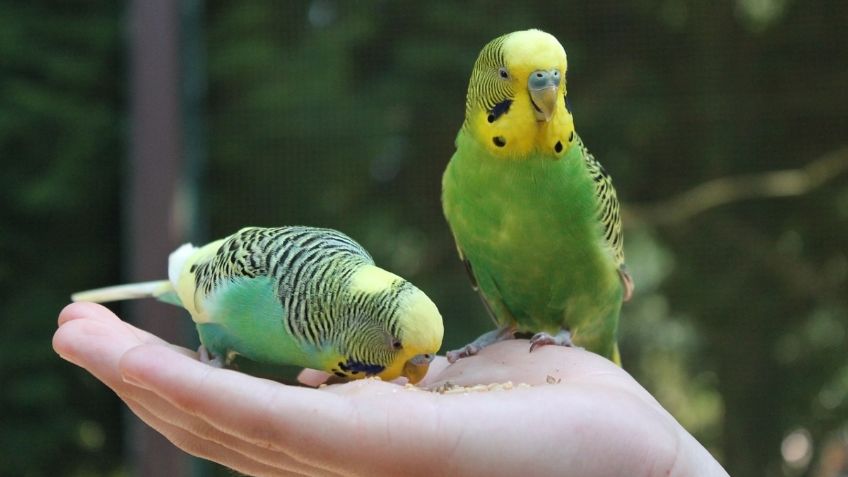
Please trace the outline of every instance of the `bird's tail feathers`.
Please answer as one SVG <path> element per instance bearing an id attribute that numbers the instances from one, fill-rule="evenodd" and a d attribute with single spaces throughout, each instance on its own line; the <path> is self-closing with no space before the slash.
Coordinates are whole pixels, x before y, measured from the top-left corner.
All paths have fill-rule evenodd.
<path id="1" fill-rule="evenodd" d="M 613 353 L 611 359 L 614 363 L 620 367 L 622 367 L 621 359 L 620 354 L 619 348 L 617 343 L 615 343 L 614 346 Z"/>
<path id="2" fill-rule="evenodd" d="M 174 288 L 172 284 L 169 280 L 159 280 L 106 287 L 102 288 L 73 293 L 70 299 L 75 302 L 86 301 L 100 303 L 124 300 L 138 299 L 151 297 L 160 299 L 163 301 L 171 302 L 170 295 L 174 295 Z"/>
<path id="3" fill-rule="evenodd" d="M 156 298 L 161 301 L 177 305 L 182 304 L 176 292 L 176 287 L 181 273 L 184 266 L 198 248 L 189 244 L 184 244 L 169 255 L 168 270 L 168 280 L 161 280 L 113 286 L 74 293 L 71 297 L 73 302 L 86 301 L 101 303 L 124 300 L 147 298 Z"/>

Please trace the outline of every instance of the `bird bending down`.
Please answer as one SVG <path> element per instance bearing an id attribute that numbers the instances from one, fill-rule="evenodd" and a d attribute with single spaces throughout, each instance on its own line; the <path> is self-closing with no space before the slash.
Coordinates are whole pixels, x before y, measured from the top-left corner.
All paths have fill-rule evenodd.
<path id="1" fill-rule="evenodd" d="M 218 366 L 229 364 L 238 354 L 261 363 L 300 366 L 322 370 L 348 380 L 377 375 L 385 380 L 404 376 L 414 383 L 423 378 L 443 339 L 443 323 L 435 304 L 420 290 L 404 279 L 376 266 L 367 251 L 346 235 L 330 229 L 294 226 L 273 228 L 250 227 L 198 248 L 186 243 L 170 255 L 167 280 L 117 286 L 73 294 L 72 300 L 101 302 L 147 297 L 151 297 L 184 307 L 195 321 L 202 345 L 199 353 L 202 360 Z"/>

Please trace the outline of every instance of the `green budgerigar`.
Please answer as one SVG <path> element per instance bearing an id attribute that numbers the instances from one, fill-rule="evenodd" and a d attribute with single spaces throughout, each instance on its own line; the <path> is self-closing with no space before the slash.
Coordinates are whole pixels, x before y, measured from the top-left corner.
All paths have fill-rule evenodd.
<path id="1" fill-rule="evenodd" d="M 392 379 L 402 375 L 415 382 L 423 378 L 443 339 L 443 323 L 436 306 L 423 292 L 404 279 L 376 266 L 367 251 L 346 235 L 334 230 L 299 226 L 273 228 L 245 228 L 226 238 L 198 247 L 186 244 L 171 253 L 168 264 L 168 280 L 117 286 L 73 294 L 72 300 L 98 302 L 151 297 L 182 306 L 189 311 L 196 325 L 201 341 L 201 358 L 215 365 L 229 364 L 238 354 L 260 363 L 302 366 L 326 371 L 342 378 L 353 379 L 371 376 Z"/>
<path id="2" fill-rule="evenodd" d="M 455 239 L 460 256 L 498 328 L 483 335 L 465 347 L 447 354 L 450 361 L 475 354 L 483 347 L 500 340 L 513 338 L 516 333 L 532 333 L 530 350 L 549 344 L 582 346 L 620 364 L 617 343 L 617 328 L 622 301 L 630 298 L 634 285 L 624 266 L 619 204 L 609 175 L 589 152 L 575 131 L 566 88 L 567 59 L 564 49 L 554 36 L 536 29 L 502 35 L 485 45 L 474 64 L 467 93 L 465 121 L 456 139 L 456 150 L 443 176 L 443 209 Z"/>

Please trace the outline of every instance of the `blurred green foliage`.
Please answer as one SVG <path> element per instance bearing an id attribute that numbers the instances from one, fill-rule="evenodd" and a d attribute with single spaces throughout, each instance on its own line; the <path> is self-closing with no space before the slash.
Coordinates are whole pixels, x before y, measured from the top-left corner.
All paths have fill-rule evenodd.
<path id="1" fill-rule="evenodd" d="M 445 350 L 461 344 L 491 326 L 459 263 L 439 206 L 440 179 L 462 119 L 467 78 L 479 48 L 493 36 L 535 26 L 557 35 L 569 54 L 569 91 L 578 131 L 613 176 L 624 205 L 630 205 L 625 234 L 626 252 L 638 293 L 623 311 L 621 344 L 625 367 L 736 475 L 826 475 L 819 450 L 832 447 L 848 421 L 848 181 L 844 175 L 800 197 L 736 202 L 669 224 L 646 207 L 713 178 L 801 167 L 848 144 L 848 42 L 843 41 L 848 5 L 840 0 L 741 0 L 703 3 L 692 0 L 471 2 L 215 1 L 207 2 L 205 25 L 209 92 L 206 105 L 208 163 L 203 195 L 212 239 L 247 225 L 312 224 L 344 230 L 371 250 L 377 262 L 414 281 L 437 301 L 446 319 Z M 108 475 L 124 472 L 120 407 L 116 398 L 94 379 L 57 359 L 49 345 L 55 317 L 71 291 L 120 280 L 122 167 L 126 155 L 125 6 L 114 2 L 42 2 L 2 2 L 0 21 L 0 312 L 2 320 L 0 475 Z M 790 434 L 813 443 L 804 459 L 784 460 L 789 440 Z"/>
<path id="2" fill-rule="evenodd" d="M 0 334 L 4 346 L 0 347 L 0 405 L 3 423 L 0 432 L 0 475 L 108 475 L 120 465 L 121 438 L 118 402 L 95 379 L 71 368 L 52 352 L 50 338 L 58 311 L 68 301 L 68 292 L 79 287 L 118 279 L 120 237 L 119 190 L 121 159 L 124 155 L 122 134 L 124 88 L 121 7 L 110 2 L 4 2 L 0 7 L 0 180 Z"/>

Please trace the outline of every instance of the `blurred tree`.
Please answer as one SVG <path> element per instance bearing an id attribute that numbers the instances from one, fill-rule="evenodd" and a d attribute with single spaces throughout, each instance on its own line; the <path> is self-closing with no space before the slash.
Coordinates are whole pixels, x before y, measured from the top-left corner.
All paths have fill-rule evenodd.
<path id="1" fill-rule="evenodd" d="M 49 344 L 57 312 L 68 300 L 68 292 L 97 283 L 107 283 L 117 280 L 120 234 L 118 183 L 123 146 L 121 129 L 123 96 L 120 4 L 105 2 L 3 2 L 0 6 L 0 154 L 0 306 L 2 346 L 0 350 L 0 406 L 3 424 L 0 436 L 0 474 L 25 476 L 113 474 L 121 465 L 120 407 L 95 379 L 57 359 Z"/>
<path id="2" fill-rule="evenodd" d="M 268 2 L 253 2 L 250 8 L 212 1 L 209 21 L 211 97 L 213 228 L 219 235 L 251 220 L 260 223 L 310 222 L 343 228 L 365 243 L 380 261 L 419 282 L 439 302 L 447 321 L 446 349 L 455 346 L 489 326 L 478 301 L 467 285 L 442 218 L 438 199 L 441 172 L 451 154 L 453 137 L 461 122 L 467 76 L 479 47 L 503 32 L 537 25 L 562 39 L 570 57 L 569 81 L 578 129 L 614 176 L 625 203 L 652 203 L 705 181 L 727 175 L 800 167 L 845 144 L 844 70 L 822 61 L 824 36 L 837 34 L 844 5 L 827 1 L 804 6 L 786 1 L 700 3 L 683 0 L 584 3 L 554 6 L 547 2 L 370 2 L 370 11 L 342 2 L 315 0 L 280 10 Z M 628 254 L 640 295 L 626 308 L 622 334 L 626 365 L 738 475 L 782 474 L 781 439 L 797 426 L 810 428 L 814 441 L 844 423 L 845 403 L 831 399 L 826 426 L 799 408 L 817 405 L 809 399 L 841 373 L 836 350 L 845 348 L 846 302 L 844 295 L 846 268 L 845 177 L 797 199 L 736 202 L 668 225 L 631 215 L 627 238 Z M 801 344 L 804 324 L 812 312 L 831 344 Z M 824 283 L 812 286 L 798 271 L 814 276 L 823 266 L 831 271 Z M 787 339 L 797 343 L 791 359 L 783 355 Z M 800 363 L 810 358 L 822 367 L 816 374 Z M 832 54 L 845 54 L 843 41 Z M 785 246 L 801 247 L 788 256 Z M 802 346 L 817 350 L 801 354 Z"/>
<path id="3" fill-rule="evenodd" d="M 578 131 L 612 175 L 627 210 L 625 243 L 638 294 L 624 309 L 621 342 L 625 366 L 736 475 L 822 475 L 831 468 L 848 419 L 848 247 L 848 177 L 843 173 L 797 197 L 737 200 L 690 215 L 662 212 L 667 200 L 714 179 L 801 168 L 817 159 L 839 155 L 848 142 L 848 68 L 844 26 L 848 4 L 839 0 L 730 0 L 723 2 L 655 0 L 572 2 L 395 1 L 343 2 L 338 0 L 229 2 L 210 0 L 207 5 L 209 163 L 205 197 L 211 239 L 246 225 L 309 224 L 342 228 L 372 251 L 377 261 L 416 282 L 438 302 L 446 320 L 445 349 L 457 346 L 491 326 L 458 261 L 439 204 L 441 174 L 453 150 L 453 138 L 462 121 L 467 78 L 479 48 L 493 36 L 536 26 L 557 35 L 569 54 L 569 89 Z M 0 368 L 8 390 L 1 398 L 13 433 L 4 433 L 0 472 L 60 473 L 58 464 L 104 474 L 119 466 L 115 404 L 107 392 L 79 373 L 69 373 L 51 356 L 46 344 L 54 314 L 71 290 L 117 279 L 117 158 L 122 156 L 121 8 L 101 2 L 82 8 L 36 4 L 4 6 L 0 24 L 0 157 L 5 158 L 0 183 L 0 272 L 4 339 L 12 339 Z"/>

